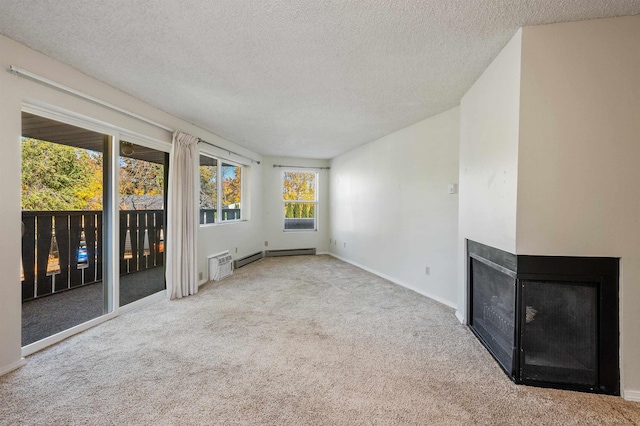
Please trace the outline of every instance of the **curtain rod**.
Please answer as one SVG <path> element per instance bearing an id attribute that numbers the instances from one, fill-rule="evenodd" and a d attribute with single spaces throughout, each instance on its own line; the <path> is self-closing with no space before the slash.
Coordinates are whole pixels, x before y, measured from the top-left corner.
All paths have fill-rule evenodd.
<path id="1" fill-rule="evenodd" d="M 31 72 L 11 65 L 8 70 L 12 74 L 35 81 L 81 98 L 137 119 L 172 133 L 174 132 L 174 130 L 160 123 L 142 116 L 133 112 L 104 101 L 84 93 Z"/>
<path id="2" fill-rule="evenodd" d="M 278 165 L 274 164 L 273 167 L 276 168 L 291 168 L 308 169 L 312 169 L 329 170 L 330 168 L 331 167 L 327 167 L 307 166 L 300 166 L 282 165 Z"/>
<path id="3" fill-rule="evenodd" d="M 83 99 L 121 113 L 137 119 L 167 131 L 174 133 L 175 130 L 160 123 L 120 107 L 79 91 L 36 74 L 18 67 L 11 65 L 8 70 L 12 74 L 35 81 L 48 86 L 68 93 Z M 201 139 L 197 139 L 201 142 L 228 152 L 247 159 L 260 165 L 260 161 L 255 160 L 222 147 L 210 143 Z"/>
<path id="4" fill-rule="evenodd" d="M 199 143 L 203 143 L 216 148 L 220 149 L 229 153 L 249 160 L 258 164 L 261 164 L 261 161 L 253 159 L 253 158 L 240 154 L 223 147 L 213 144 L 202 139 L 198 138 Z"/>

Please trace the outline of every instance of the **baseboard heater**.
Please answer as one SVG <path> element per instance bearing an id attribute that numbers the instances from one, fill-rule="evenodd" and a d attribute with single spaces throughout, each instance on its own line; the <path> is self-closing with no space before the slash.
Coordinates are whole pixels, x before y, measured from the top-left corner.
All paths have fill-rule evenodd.
<path id="1" fill-rule="evenodd" d="M 245 266 L 250 263 L 254 262 L 263 258 L 265 254 L 261 251 L 244 257 L 236 260 L 234 260 L 234 269 L 237 269 L 241 267 Z"/>
<path id="2" fill-rule="evenodd" d="M 299 249 L 277 250 L 269 250 L 265 251 L 265 257 L 293 256 L 304 255 L 316 255 L 316 248 L 306 248 L 304 249 Z"/>

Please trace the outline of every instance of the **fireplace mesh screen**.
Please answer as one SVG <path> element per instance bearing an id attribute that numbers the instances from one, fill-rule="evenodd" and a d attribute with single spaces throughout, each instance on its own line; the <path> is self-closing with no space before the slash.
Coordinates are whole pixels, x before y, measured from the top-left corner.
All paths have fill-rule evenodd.
<path id="1" fill-rule="evenodd" d="M 472 266 L 473 282 L 482 284 L 473 287 L 473 310 L 471 325 L 480 336 L 506 371 L 511 372 L 513 365 L 515 308 L 515 279 L 472 258 Z"/>
<path id="2" fill-rule="evenodd" d="M 544 281 L 532 281 L 524 280 L 523 285 L 523 304 L 524 316 L 522 334 L 522 343 L 524 358 L 522 364 L 522 378 L 545 382 L 593 385 L 597 384 L 597 311 L 598 292 L 597 283 Z"/>

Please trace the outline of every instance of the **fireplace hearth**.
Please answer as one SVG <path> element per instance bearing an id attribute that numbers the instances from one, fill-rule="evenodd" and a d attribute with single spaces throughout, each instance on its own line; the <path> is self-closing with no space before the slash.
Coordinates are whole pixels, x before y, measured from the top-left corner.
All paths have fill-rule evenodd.
<path id="1" fill-rule="evenodd" d="M 619 258 L 605 258 L 514 255 L 473 241 L 467 240 L 469 301 L 468 308 L 469 327 L 488 350 L 511 379 L 516 383 L 619 395 L 619 353 L 618 290 Z"/>

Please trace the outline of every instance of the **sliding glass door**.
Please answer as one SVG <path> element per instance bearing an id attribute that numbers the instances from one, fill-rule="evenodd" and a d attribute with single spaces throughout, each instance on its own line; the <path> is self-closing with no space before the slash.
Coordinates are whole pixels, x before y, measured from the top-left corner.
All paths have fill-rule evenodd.
<path id="1" fill-rule="evenodd" d="M 164 269 L 166 204 L 169 144 L 121 134 L 100 125 L 26 106 L 22 116 L 22 215 L 21 220 L 22 236 L 22 344 L 29 353 L 92 325 L 80 326 L 165 289 Z"/>
<path id="2" fill-rule="evenodd" d="M 21 184 L 22 216 L 20 225 L 22 229 L 22 345 L 28 345 L 108 313 L 109 286 L 104 277 L 105 253 L 104 249 L 106 192 L 109 179 L 109 168 L 105 167 L 112 142 L 112 136 L 24 112 L 22 116 L 22 177 Z"/>
<path id="3" fill-rule="evenodd" d="M 120 155 L 118 164 L 119 188 L 119 269 L 120 273 L 119 290 L 120 307 L 136 301 L 165 289 L 164 268 L 164 248 L 166 191 L 168 164 L 168 153 L 124 140 L 120 144 Z"/>

